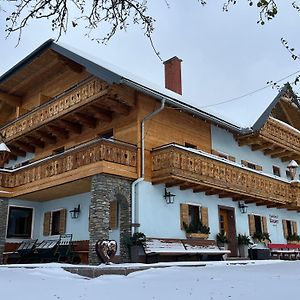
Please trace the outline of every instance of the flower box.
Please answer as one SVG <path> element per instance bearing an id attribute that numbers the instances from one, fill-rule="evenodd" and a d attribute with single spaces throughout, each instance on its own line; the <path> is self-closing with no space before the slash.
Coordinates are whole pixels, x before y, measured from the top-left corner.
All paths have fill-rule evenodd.
<path id="1" fill-rule="evenodd" d="M 295 244 L 300 245 L 300 241 L 287 241 L 288 244 Z"/>
<path id="2" fill-rule="evenodd" d="M 210 234 L 200 233 L 186 233 L 186 237 L 189 238 L 194 238 L 203 239 L 207 239 L 209 235 Z"/>

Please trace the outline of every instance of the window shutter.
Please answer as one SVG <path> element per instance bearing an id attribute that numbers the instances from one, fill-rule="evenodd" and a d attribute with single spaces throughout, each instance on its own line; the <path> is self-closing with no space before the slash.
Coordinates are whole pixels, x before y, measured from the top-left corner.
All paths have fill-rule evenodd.
<path id="1" fill-rule="evenodd" d="M 245 160 L 241 160 L 241 163 L 242 165 L 247 167 L 248 166 L 248 162 Z"/>
<path id="2" fill-rule="evenodd" d="M 255 168 L 257 171 L 262 171 L 263 170 L 262 166 L 256 165 Z"/>
<path id="3" fill-rule="evenodd" d="M 267 224 L 267 220 L 265 216 L 263 216 L 262 218 L 261 216 L 262 224 L 262 229 L 263 233 L 267 233 L 268 231 Z"/>
<path id="4" fill-rule="evenodd" d="M 285 238 L 289 237 L 288 236 L 287 223 L 287 221 L 286 220 L 282 220 L 283 230 L 284 239 Z"/>
<path id="5" fill-rule="evenodd" d="M 43 235 L 45 236 L 49 236 L 50 234 L 50 226 L 51 216 L 51 212 L 45 212 L 44 215 L 43 230 Z"/>
<path id="6" fill-rule="evenodd" d="M 208 217 L 208 208 L 206 207 L 201 207 L 201 221 L 203 225 L 208 226 L 209 226 Z"/>
<path id="7" fill-rule="evenodd" d="M 233 156 L 228 156 L 228 159 L 233 162 L 237 161 L 235 160 L 237 159 Z"/>
<path id="8" fill-rule="evenodd" d="M 256 231 L 255 224 L 255 220 L 254 215 L 250 215 L 249 213 L 248 218 L 249 228 L 249 232 L 250 236 L 253 236 Z"/>
<path id="9" fill-rule="evenodd" d="M 117 229 L 118 225 L 118 203 L 117 201 L 113 201 L 111 202 L 110 203 L 109 220 L 109 225 L 110 229 Z"/>
<path id="10" fill-rule="evenodd" d="M 184 223 L 188 225 L 188 204 L 180 204 L 180 222 L 182 231 L 184 229 L 184 225 L 183 225 Z"/>
<path id="11" fill-rule="evenodd" d="M 61 209 L 60 212 L 60 216 L 59 231 L 60 234 L 65 234 L 66 232 L 66 211 L 67 213 L 66 209 Z"/>
<path id="12" fill-rule="evenodd" d="M 298 233 L 297 228 L 297 222 L 296 221 L 292 221 L 293 232 L 294 234 L 298 234 L 297 231 Z"/>

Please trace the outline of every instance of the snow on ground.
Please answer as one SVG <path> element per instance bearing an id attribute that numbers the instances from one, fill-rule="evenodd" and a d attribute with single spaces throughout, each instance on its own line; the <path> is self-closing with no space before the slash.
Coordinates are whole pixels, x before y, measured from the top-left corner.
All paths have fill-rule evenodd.
<path id="1" fill-rule="evenodd" d="M 259 299 L 273 300 L 289 298 L 298 299 L 300 282 L 300 261 L 283 262 L 279 261 L 273 263 L 267 262 L 251 263 L 247 265 L 228 265 L 224 262 L 216 263 L 211 263 L 204 267 L 178 266 L 163 268 L 154 268 L 133 273 L 127 276 L 107 275 L 93 279 L 89 279 L 66 272 L 57 265 L 45 266 L 39 268 L 29 269 L 0 266 L 0 283 L 1 299 L 44 300 L 74 300 L 78 299 L 87 300 L 106 299 L 110 300 L 119 299 L 133 300 L 140 299 L 178 299 L 219 300 L 229 299 L 248 300 Z"/>

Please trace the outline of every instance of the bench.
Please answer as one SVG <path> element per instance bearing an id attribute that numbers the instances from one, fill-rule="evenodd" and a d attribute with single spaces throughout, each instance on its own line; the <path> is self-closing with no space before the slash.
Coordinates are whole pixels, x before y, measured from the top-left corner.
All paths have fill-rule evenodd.
<path id="1" fill-rule="evenodd" d="M 296 244 L 268 244 L 268 248 L 270 249 L 271 256 L 272 258 L 283 259 L 293 260 L 300 259 L 300 245 Z"/>
<path id="2" fill-rule="evenodd" d="M 37 241 L 37 239 L 31 239 L 29 240 L 25 240 L 20 243 L 16 248 L 15 251 L 8 253 L 9 252 L 4 253 L 6 252 L 3 253 L 5 258 L 4 262 L 5 263 L 24 263 L 28 262 L 29 257 L 33 254 Z M 6 257 L 5 257 L 5 253 L 8 256 Z"/>
<path id="3" fill-rule="evenodd" d="M 146 241 L 143 247 L 146 257 L 146 263 L 155 263 L 163 260 L 167 261 L 190 260 L 224 260 L 224 255 L 231 253 L 229 250 L 224 250 L 219 248 L 214 240 L 188 239 L 179 239 L 157 238 L 146 238 Z"/>

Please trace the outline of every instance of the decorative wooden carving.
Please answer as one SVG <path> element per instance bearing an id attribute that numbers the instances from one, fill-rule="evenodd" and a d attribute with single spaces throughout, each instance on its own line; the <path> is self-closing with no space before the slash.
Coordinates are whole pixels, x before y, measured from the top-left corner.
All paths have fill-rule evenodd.
<path id="1" fill-rule="evenodd" d="M 197 154 L 172 145 L 152 151 L 152 183 L 168 182 L 180 179 L 184 182 L 199 184 L 199 191 L 212 189 L 217 190 L 221 193 L 227 192 L 239 196 L 249 197 L 258 201 L 264 201 L 267 203 L 271 203 L 295 206 L 300 206 L 300 183 L 288 183 L 283 180 L 277 179 L 252 171 L 211 158 L 201 153 Z M 196 187 L 194 191 L 198 191 Z"/>
<path id="2" fill-rule="evenodd" d="M 136 148 L 122 143 L 113 142 L 111 141 L 97 140 L 91 143 L 52 157 L 43 160 L 24 167 L 11 172 L 3 171 L 0 172 L 0 183 L 2 188 L 11 188 L 18 187 L 40 180 L 50 178 L 53 176 L 71 171 L 87 165 L 102 161 L 106 161 L 128 166 L 136 167 Z"/>

